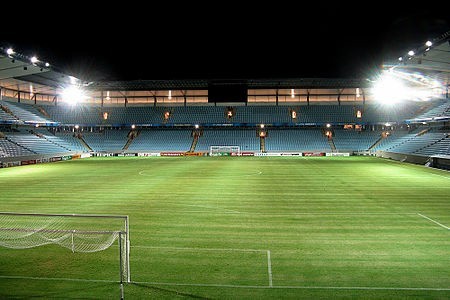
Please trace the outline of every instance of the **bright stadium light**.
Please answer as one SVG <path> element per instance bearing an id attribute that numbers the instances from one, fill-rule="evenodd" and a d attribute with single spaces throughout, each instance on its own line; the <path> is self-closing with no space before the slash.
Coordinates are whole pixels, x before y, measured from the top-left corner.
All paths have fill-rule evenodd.
<path id="1" fill-rule="evenodd" d="M 37 57 L 35 56 L 34 56 L 30 58 L 31 63 L 34 64 L 35 64 L 39 61 Z"/>
<path id="2" fill-rule="evenodd" d="M 83 91 L 79 87 L 75 86 L 70 86 L 66 88 L 62 91 L 61 97 L 62 95 L 62 100 L 72 105 L 74 105 L 84 100 L 86 97 Z"/>
<path id="3" fill-rule="evenodd" d="M 9 56 L 15 53 L 13 49 L 12 48 L 8 48 L 6 51 L 7 55 Z"/>
<path id="4" fill-rule="evenodd" d="M 45 64 L 45 67 L 49 67 L 50 65 L 47 61 Z"/>
<path id="5" fill-rule="evenodd" d="M 420 73 L 404 72 L 391 69 L 388 71 L 383 71 L 373 85 L 372 92 L 376 100 L 382 103 L 389 104 L 393 104 L 401 100 L 418 101 L 428 101 L 434 97 L 442 95 L 444 90 L 441 84 L 435 80 Z"/>
<path id="6" fill-rule="evenodd" d="M 434 44 L 430 41 L 428 41 L 424 44 L 428 47 L 430 47 Z"/>
<path id="7" fill-rule="evenodd" d="M 373 93 L 376 100 L 382 103 L 387 104 L 393 104 L 399 101 L 405 97 L 408 93 L 408 88 L 404 84 L 402 80 L 398 78 L 391 72 L 383 72 L 379 78 L 376 81 L 373 87 Z"/>
<path id="8" fill-rule="evenodd" d="M 411 49 L 408 53 L 409 56 L 414 56 L 415 54 L 416 53 L 412 50 Z"/>

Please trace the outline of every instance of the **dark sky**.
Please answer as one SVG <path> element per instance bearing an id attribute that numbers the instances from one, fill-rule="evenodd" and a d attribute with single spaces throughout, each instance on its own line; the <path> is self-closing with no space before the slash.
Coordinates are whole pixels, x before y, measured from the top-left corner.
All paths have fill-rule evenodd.
<path id="1" fill-rule="evenodd" d="M 448 11 L 439 5 L 425 4 L 394 7 L 387 2 L 358 2 L 349 4 L 320 2 L 316 5 L 306 5 L 292 1 L 279 5 L 275 2 L 265 5 L 252 3 L 250 8 L 244 8 L 242 3 L 209 1 L 192 6 L 192 0 L 185 4 L 169 3 L 157 6 L 152 2 L 147 5 L 109 5 L 103 9 L 94 9 L 82 4 L 64 8 L 60 13 L 47 14 L 18 14 L 10 18 L 20 25 L 10 27 L 2 33 L 2 42 L 13 46 L 15 50 L 27 55 L 35 54 L 42 60 L 46 60 L 68 73 L 87 80 L 181 79 L 290 78 L 313 77 L 346 78 L 367 77 L 370 71 L 380 66 L 384 59 L 395 58 L 450 29 Z M 47 11 L 44 6 L 38 11 Z"/>

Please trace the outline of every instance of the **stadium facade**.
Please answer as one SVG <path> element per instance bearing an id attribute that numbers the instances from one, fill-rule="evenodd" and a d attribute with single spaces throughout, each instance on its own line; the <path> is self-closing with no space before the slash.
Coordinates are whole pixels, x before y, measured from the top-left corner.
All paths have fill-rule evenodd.
<path id="1" fill-rule="evenodd" d="M 382 98 L 380 103 L 380 89 L 372 79 L 294 78 L 206 80 L 169 80 L 102 82 L 86 82 L 66 74 L 47 63 L 15 53 L 12 49 L 2 48 L 1 63 L 0 158 L 2 167 L 97 155 L 135 156 L 142 155 L 209 155 L 212 148 L 223 150 L 220 155 L 374 155 L 447 168 L 450 154 L 450 104 L 448 96 L 449 78 L 448 60 L 449 32 L 426 44 L 386 67 L 386 72 L 404 81 L 412 94 L 394 87 L 401 95 L 401 99 L 386 87 L 381 88 Z M 238 150 L 230 151 L 232 145 Z"/>

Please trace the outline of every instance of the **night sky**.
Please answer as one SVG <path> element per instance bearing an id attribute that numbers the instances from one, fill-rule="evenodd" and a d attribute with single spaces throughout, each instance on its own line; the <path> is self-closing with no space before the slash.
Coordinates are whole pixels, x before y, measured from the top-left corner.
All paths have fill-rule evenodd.
<path id="1" fill-rule="evenodd" d="M 264 5 L 252 3 L 252 8 L 245 8 L 240 4 L 213 1 L 193 6 L 191 1 L 185 4 L 168 3 L 158 6 L 152 2 L 147 5 L 110 5 L 104 9 L 93 9 L 86 5 L 77 4 L 72 8 L 67 7 L 58 13 L 45 14 L 48 8 L 40 7 L 38 13 L 17 14 L 3 20 L 4 24 L 17 23 L 2 31 L 1 43 L 5 46 L 12 46 L 17 51 L 30 56 L 36 54 L 39 59 L 47 61 L 69 74 L 88 80 L 187 79 L 306 78 L 366 78 L 374 70 L 380 67 L 384 60 L 395 58 L 450 29 L 448 11 L 438 5 L 404 5 L 394 8 L 387 3 L 347 4 L 322 2 L 317 5 L 304 5 L 300 2 L 293 6 L 291 1 L 284 5 Z"/>

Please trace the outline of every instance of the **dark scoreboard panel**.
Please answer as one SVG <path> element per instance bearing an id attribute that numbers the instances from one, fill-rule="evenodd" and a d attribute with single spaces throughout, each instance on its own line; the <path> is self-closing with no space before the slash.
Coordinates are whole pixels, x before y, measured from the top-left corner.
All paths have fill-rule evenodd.
<path id="1" fill-rule="evenodd" d="M 208 84 L 208 102 L 212 103 L 217 102 L 247 102 L 248 90 L 247 84 L 238 82 L 214 82 Z"/>

